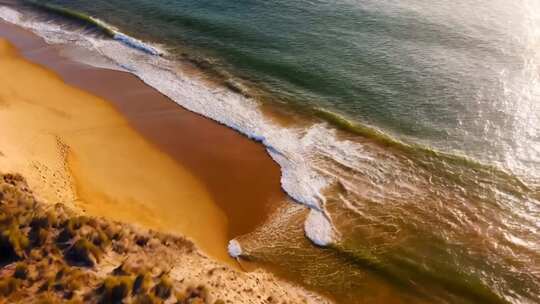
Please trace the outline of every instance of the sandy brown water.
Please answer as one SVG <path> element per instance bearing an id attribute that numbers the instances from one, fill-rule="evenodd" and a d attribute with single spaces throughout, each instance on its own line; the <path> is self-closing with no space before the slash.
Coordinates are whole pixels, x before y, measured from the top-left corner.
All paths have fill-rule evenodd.
<path id="1" fill-rule="evenodd" d="M 207 232 L 188 236 L 195 238 L 211 234 L 222 235 L 214 246 L 201 246 L 207 251 L 226 260 L 226 241 L 236 236 L 248 233 L 265 220 L 269 212 L 285 198 L 279 183 L 280 173 L 279 168 L 270 158 L 263 147 L 232 130 L 182 108 L 129 73 L 96 68 L 75 62 L 61 55 L 62 48 L 48 45 L 41 39 L 28 31 L 0 22 L 0 37 L 5 37 L 19 49 L 24 57 L 33 62 L 44 66 L 58 74 L 67 84 L 91 93 L 110 103 L 127 121 L 129 125 L 153 148 L 164 153 L 164 157 L 187 171 L 208 195 L 211 202 L 217 206 L 214 212 L 218 219 L 220 210 L 226 216 L 216 221 L 225 223 L 221 228 L 202 214 L 200 218 L 185 215 L 191 204 L 194 210 L 201 210 L 200 202 L 196 199 L 183 205 L 182 211 L 175 210 L 178 203 L 169 201 L 158 207 L 168 219 L 161 222 L 165 230 L 174 230 L 174 215 L 179 224 L 189 220 L 193 229 Z M 126 161 L 121 163 L 111 161 L 110 150 L 104 148 L 102 152 L 93 152 L 94 158 L 84 159 L 70 158 L 72 170 L 85 173 L 78 176 L 75 182 L 78 194 L 93 198 L 94 202 L 83 206 L 88 212 L 98 214 L 113 210 L 115 219 L 134 220 L 154 228 L 161 228 L 149 223 L 160 222 L 160 218 L 144 219 L 151 214 L 146 208 L 132 208 L 132 217 L 122 218 L 126 201 L 111 203 L 114 199 L 95 190 L 109 187 L 96 181 L 93 170 L 106 176 L 110 165 L 141 167 L 137 172 L 144 172 L 144 168 L 155 170 L 143 157 L 136 158 L 137 152 L 117 158 Z M 147 186 L 155 188 L 148 192 L 149 197 L 158 191 L 166 192 L 175 187 L 175 181 L 168 180 L 175 177 L 165 175 L 161 176 L 157 173 L 146 177 L 131 176 L 117 176 L 117 180 L 122 180 L 118 187 L 132 188 L 135 197 L 142 183 L 140 179 L 153 178 Z M 84 143 L 87 147 L 95 146 L 97 150 L 107 141 L 89 140 Z M 111 127 L 107 132 L 110 140 L 123 134 L 116 134 Z M 176 181 L 179 188 L 185 187 L 182 181 Z M 103 164 L 91 163 L 100 160 Z"/>

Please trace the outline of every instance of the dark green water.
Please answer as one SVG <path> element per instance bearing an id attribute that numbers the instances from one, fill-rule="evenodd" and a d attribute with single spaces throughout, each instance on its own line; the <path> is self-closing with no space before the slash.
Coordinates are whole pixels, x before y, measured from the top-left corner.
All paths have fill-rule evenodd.
<path id="1" fill-rule="evenodd" d="M 272 129 L 257 116 L 240 115 L 244 108 L 215 109 L 193 106 L 195 111 L 221 121 L 261 140 L 284 170 L 283 187 L 295 200 L 324 209 L 334 230 L 334 244 L 323 249 L 313 246 L 304 236 L 305 229 L 312 240 L 318 241 L 304 225 L 305 215 L 295 205 L 256 232 L 239 238 L 247 255 L 280 269 L 284 274 L 312 288 L 330 293 L 343 303 L 420 302 L 479 303 L 539 303 L 540 299 L 540 3 L 533 0 L 507 1 L 348 0 L 332 1 L 227 1 L 223 0 L 173 1 L 124 0 L 110 1 L 36 1 L 56 5 L 99 18 L 122 32 L 165 50 L 165 58 L 171 62 L 189 60 L 248 95 L 257 97 L 295 117 L 303 116 L 314 124 L 287 130 Z M 95 26 L 71 13 L 69 21 L 80 20 L 70 31 L 93 38 L 80 45 L 90 45 L 124 66 L 138 67 L 135 73 L 160 90 L 159 77 L 142 76 L 158 73 L 159 67 L 139 68 L 136 62 L 148 60 L 142 56 L 123 61 L 111 51 L 106 38 L 95 35 Z M 173 99 L 183 86 L 162 75 L 164 89 Z M 50 17 L 38 19 L 56 25 L 67 21 L 49 11 Z M 46 35 L 65 37 L 58 31 L 49 31 Z M 205 94 L 188 96 L 205 101 Z"/>
<path id="2" fill-rule="evenodd" d="M 447 151 L 456 151 L 539 177 L 539 110 L 535 99 L 539 90 L 537 80 L 538 5 L 533 1 L 497 1 L 486 4 L 481 1 L 363 1 L 121 1 L 45 1 L 80 10 L 109 22 L 131 34 L 164 44 L 173 50 L 188 46 L 204 51 L 199 57 L 212 56 L 212 63 L 230 68 L 236 74 L 302 106 L 321 107 L 339 113 L 352 120 L 376 126 L 401 138 L 413 139 Z"/>

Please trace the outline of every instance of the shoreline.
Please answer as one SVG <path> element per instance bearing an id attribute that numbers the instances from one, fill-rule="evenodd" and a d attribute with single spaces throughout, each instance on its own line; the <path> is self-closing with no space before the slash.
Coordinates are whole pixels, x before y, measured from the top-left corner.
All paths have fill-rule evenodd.
<path id="1" fill-rule="evenodd" d="M 41 38 L 26 30 L 0 21 L 0 35 L 6 37 L 19 48 L 26 59 L 44 66 L 58 74 L 69 85 L 78 88 L 102 98 L 111 104 L 127 121 L 130 126 L 147 141 L 169 157 L 176 163 L 182 166 L 199 181 L 207 191 L 210 198 L 225 215 L 221 221 L 225 222 L 227 232 L 221 245 L 223 250 L 214 250 L 213 255 L 219 255 L 221 260 L 231 262 L 226 251 L 226 242 L 235 237 L 250 232 L 258 225 L 264 221 L 272 209 L 285 199 L 285 195 L 281 189 L 279 181 L 280 173 L 279 168 L 266 152 L 263 146 L 239 134 L 235 131 L 184 109 L 134 76 L 125 72 L 102 69 L 75 62 L 61 55 L 62 49 L 69 48 L 48 45 Z"/>
<path id="2" fill-rule="evenodd" d="M 23 176 L 16 174 L 4 174 L 0 171 L 0 211 L 2 215 L 0 243 L 0 302 L 19 303 L 125 303 L 299 303 L 330 303 L 328 299 L 282 280 L 266 271 L 243 272 L 225 266 L 201 253 L 192 242 L 184 238 L 113 221 L 102 217 L 88 217 L 62 203 L 45 204 L 37 199 Z M 4 44 L 0 44 L 0 62 L 4 54 Z"/>
<path id="3" fill-rule="evenodd" d="M 69 51 L 69 46 L 51 46 L 34 34 L 17 26 L 0 22 L 0 35 L 5 36 L 20 49 L 26 59 L 44 66 L 59 74 L 66 83 L 100 97 L 108 102 L 127 119 L 130 126 L 152 144 L 180 164 L 201 181 L 208 191 L 212 199 L 226 215 L 229 227 L 226 237 L 230 239 L 252 231 L 256 226 L 262 223 L 270 212 L 286 199 L 280 185 L 280 169 L 269 156 L 263 146 L 222 125 L 184 109 L 131 74 L 119 71 L 97 68 L 76 62 L 62 55 L 62 51 Z"/>
<path id="4" fill-rule="evenodd" d="M 28 148 L 38 154 L 57 155 L 55 171 L 72 173 L 57 179 L 82 197 L 65 195 L 65 200 L 84 207 L 86 201 L 95 200 L 88 208 L 94 214 L 109 210 L 111 217 L 123 215 L 125 221 L 165 225 L 162 229 L 185 235 L 179 227 L 190 220 L 196 231 L 226 262 L 232 262 L 223 247 L 229 239 L 229 255 L 268 272 L 344 303 L 370 302 L 403 303 L 426 300 L 441 301 L 522 302 L 537 296 L 538 280 L 530 280 L 529 261 L 536 260 L 534 208 L 538 202 L 534 163 L 535 154 L 522 147 L 534 146 L 534 124 L 534 111 L 515 111 L 535 106 L 529 91 L 536 87 L 534 67 L 515 60 L 515 54 L 536 60 L 529 51 L 531 24 L 516 22 L 524 31 L 508 31 L 503 27 L 488 31 L 468 31 L 501 18 L 495 14 L 486 18 L 440 18 L 445 11 L 429 10 L 424 2 L 419 15 L 394 2 L 377 8 L 380 25 L 389 30 L 400 28 L 394 16 L 411 16 L 403 25 L 414 25 L 419 32 L 430 34 L 440 26 L 440 37 L 427 47 L 414 36 L 405 37 L 406 45 L 397 36 L 373 35 L 379 27 L 356 27 L 370 8 L 344 7 L 327 11 L 323 2 L 302 11 L 302 5 L 280 6 L 243 3 L 203 5 L 198 2 L 139 4 L 123 1 L 114 4 L 73 1 L 48 10 L 9 4 L 0 8 L 0 18 L 40 36 L 49 46 L 29 47 L 28 57 L 50 57 L 48 51 L 72 60 L 45 59 L 46 64 L 59 65 L 74 86 L 89 86 L 104 99 L 118 98 L 115 110 L 124 109 L 121 132 L 105 117 L 101 126 L 109 131 L 75 130 L 87 137 L 86 141 L 68 133 L 67 139 L 50 137 L 44 146 L 27 136 Z M 235 141 L 217 135 L 218 144 L 188 115 L 189 123 L 177 124 L 183 118 L 165 107 L 152 95 L 122 84 L 126 72 L 164 96 L 167 101 L 232 129 L 253 140 L 279 165 L 280 185 L 262 189 L 284 189 L 288 203 L 267 204 L 278 209 L 263 212 L 256 195 L 242 204 L 235 198 L 261 190 L 258 183 L 271 181 L 264 175 L 246 175 L 243 162 L 250 151 L 237 151 Z M 122 150 L 116 137 L 126 141 L 124 125 L 153 137 L 150 150 L 139 143 Z M 459 48 L 464 60 L 454 66 L 454 38 L 466 32 L 474 42 L 499 46 L 481 49 Z M 86 112 L 66 99 L 64 106 L 50 107 L 47 116 L 68 116 L 64 110 Z M 42 114 L 19 120 L 51 134 Z M 329 13 L 341 18 L 326 19 L 331 26 L 313 27 L 305 20 L 324 18 Z M 20 96 L 42 91 L 29 76 Z M 8 139 L 0 138 L 0 154 L 13 155 Z M 456 33 L 446 25 L 471 24 L 471 28 Z M 211 159 L 232 153 L 224 168 Z M 0 97 L 0 108 L 10 108 L 8 84 L 8 99 Z M 474 73 L 488 61 L 497 58 L 484 72 Z M 248 228 L 266 216 L 267 220 L 252 232 Z M 320 44 L 321 36 L 327 44 L 318 49 L 300 47 Z M 80 69 L 95 76 L 81 81 Z M 15 135 L 27 125 L 16 120 Z M 105 175 L 112 164 L 119 176 Z M 504 10 L 519 21 L 523 14 Z M 102 144 L 87 136 L 100 133 Z M 247 182 L 236 180 L 233 175 L 249 176 Z M 281 122 L 278 113 L 284 113 L 290 121 Z M 82 113 L 73 113 L 83 122 L 88 120 Z M 367 54 L 366 60 L 355 60 L 357 54 Z M 398 43 L 388 49 L 388 38 Z M 96 170 L 97 156 L 104 167 Z M 297 18 L 298 11 L 306 12 L 305 18 Z M 424 18 L 436 20 L 426 27 Z M 26 139 L 11 135 L 15 143 Z M 250 221 L 231 221 L 234 216 Z M 0 116 L 0 129 L 7 125 Z M 508 34 L 511 42 L 500 40 Z M 43 97 L 36 93 L 35 104 Z M 99 115 L 89 115 L 101 123 Z M 242 161 L 233 166 L 235 156 Z M 501 111 L 498 101 L 507 105 Z M 167 121 L 174 115 L 174 126 Z M 244 207 L 255 205 L 255 212 Z M 47 7 L 51 2 L 37 1 Z M 185 208 L 175 208 L 179 201 Z"/>
<path id="5" fill-rule="evenodd" d="M 233 267 L 238 266 L 226 252 L 226 242 L 230 240 L 229 254 L 238 259 L 241 268 L 259 266 L 261 271 L 310 289 L 338 302 L 352 303 L 369 301 L 390 303 L 423 302 L 423 296 L 432 299 L 482 299 L 497 303 L 505 294 L 476 274 L 476 270 L 488 270 L 486 277 L 501 278 L 501 284 L 511 284 L 516 270 L 512 265 L 513 257 L 498 252 L 490 255 L 474 244 L 477 237 L 489 245 L 500 246 L 500 240 L 486 233 L 470 238 L 468 232 L 483 228 L 481 223 L 514 223 L 513 211 L 503 215 L 481 212 L 500 200 L 489 198 L 470 205 L 471 197 L 487 189 L 479 180 L 494 181 L 487 186 L 511 195 L 528 194 L 511 180 L 487 167 L 475 167 L 468 160 L 396 141 L 389 136 L 353 123 L 332 112 L 315 109 L 315 123 L 304 126 L 284 127 L 267 114 L 264 102 L 204 77 L 205 73 L 175 57 L 175 51 L 160 57 L 139 53 L 138 49 L 111 39 L 105 39 L 91 27 L 88 32 L 71 31 L 69 23 L 27 18 L 26 14 L 3 11 L 2 18 L 16 25 L 8 34 L 20 43 L 26 59 L 52 70 L 71 86 L 96 95 L 121 115 L 84 114 L 86 109 L 71 103 L 69 95 L 61 105 L 45 108 L 48 116 L 75 116 L 83 122 L 83 130 L 68 127 L 72 133 L 83 133 L 84 140 L 73 134 L 48 138 L 44 148 L 28 143 L 36 152 L 57 155 L 56 171 L 69 173 L 57 181 L 73 188 L 63 199 L 95 216 L 107 211 L 109 219 L 138 224 L 178 235 L 191 236 L 208 254 Z M 477 262 L 490 258 L 512 258 L 497 271 Z M 458 214 L 486 220 L 463 222 L 463 227 L 443 225 Z M 51 133 L 43 115 L 35 115 L 41 132 Z M 152 46 L 154 40 L 131 33 L 134 40 Z M 9 142 L 0 138 L 0 168 L 6 141 L 10 157 Z M 457 247 L 449 246 L 445 241 L 448 235 L 460 243 Z M 429 254 L 441 248 L 450 249 L 439 256 Z M 359 131 L 360 137 L 349 137 L 349 129 Z M 424 206 L 435 206 L 437 213 L 426 212 Z M 444 264 L 453 256 L 461 263 Z M 25 128 L 24 123 L 19 122 L 13 133 Z M 526 293 L 528 283 L 515 290 Z M 0 109 L 7 104 L 0 94 Z M 31 88 L 35 81 L 22 79 Z M 19 96 L 28 94 L 21 85 Z M 286 200 L 304 204 L 282 204 Z M 34 104 L 42 102 L 36 93 Z M 12 141 L 18 144 L 18 136 L 12 135 Z M 446 228 L 433 231 L 430 226 Z M 87 116 L 95 119 L 86 123 Z M 448 280 L 441 273 L 454 278 Z"/>

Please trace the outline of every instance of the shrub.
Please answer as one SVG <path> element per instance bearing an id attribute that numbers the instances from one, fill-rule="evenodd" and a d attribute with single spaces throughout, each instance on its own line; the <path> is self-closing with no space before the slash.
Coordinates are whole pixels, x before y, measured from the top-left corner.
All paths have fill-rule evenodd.
<path id="1" fill-rule="evenodd" d="M 8 263 L 12 261 L 23 257 L 24 253 L 24 250 L 28 248 L 29 244 L 29 240 L 20 230 L 17 225 L 12 225 L 11 227 L 4 231 L 0 234 L 0 263 Z"/>
<path id="2" fill-rule="evenodd" d="M 51 278 L 48 279 L 47 278 L 39 288 L 38 291 L 40 292 L 44 292 L 48 291 L 52 288 L 54 284 L 54 280 Z"/>
<path id="3" fill-rule="evenodd" d="M 35 217 L 31 220 L 29 225 L 32 229 L 41 228 L 47 228 L 51 226 L 51 223 L 49 217 L 45 216 L 41 217 Z"/>
<path id="4" fill-rule="evenodd" d="M 133 301 L 134 304 L 155 304 L 162 303 L 162 300 L 161 300 L 157 298 L 153 295 L 149 294 L 142 294 L 140 295 L 135 297 Z"/>
<path id="5" fill-rule="evenodd" d="M 8 214 L 5 213 L 0 210 L 0 227 L 4 229 L 11 226 L 13 221 L 13 217 Z"/>
<path id="6" fill-rule="evenodd" d="M 29 237 L 31 243 L 33 247 L 37 247 L 41 246 L 45 244 L 47 240 L 49 235 L 49 231 L 46 229 L 39 227 L 35 228 L 32 228 L 30 232 Z"/>
<path id="7" fill-rule="evenodd" d="M 65 226 L 67 227 L 64 227 L 58 236 L 56 240 L 57 244 L 61 247 L 65 247 L 68 242 L 73 238 L 75 237 L 75 230 L 71 227 L 68 225 Z"/>
<path id="8" fill-rule="evenodd" d="M 67 275 L 66 273 L 65 279 L 64 277 L 63 283 L 66 289 L 72 291 L 80 290 L 83 286 L 83 284 L 85 280 L 85 273 L 78 269 L 71 269 Z"/>
<path id="9" fill-rule="evenodd" d="M 0 295 L 7 297 L 13 293 L 19 288 L 20 284 L 20 280 L 19 280 L 15 278 L 7 278 L 0 280 Z"/>
<path id="10" fill-rule="evenodd" d="M 142 247 L 146 246 L 149 240 L 149 238 L 145 236 L 140 235 L 136 235 L 138 236 L 135 236 L 135 242 L 138 246 Z"/>
<path id="11" fill-rule="evenodd" d="M 17 263 L 15 270 L 14 275 L 15 278 L 24 280 L 25 279 L 28 277 L 28 267 L 26 264 L 22 263 Z"/>
<path id="12" fill-rule="evenodd" d="M 65 257 L 67 261 L 74 265 L 88 267 L 93 267 L 95 263 L 94 260 L 99 263 L 100 256 L 100 252 L 98 248 L 92 243 L 85 239 L 79 239 L 75 244 L 68 249 L 65 254 Z"/>
<path id="13" fill-rule="evenodd" d="M 99 291 L 101 294 L 101 299 L 100 303 L 122 303 L 123 299 L 127 297 L 132 289 L 133 282 L 132 277 L 126 276 L 114 277 L 108 277 L 105 281 L 101 287 Z"/>
<path id="14" fill-rule="evenodd" d="M 136 276 L 133 286 L 133 291 L 132 289 L 133 294 L 140 294 L 145 293 L 149 290 L 150 286 L 151 280 L 150 276 L 144 273 L 143 273 Z"/>
<path id="15" fill-rule="evenodd" d="M 109 243 L 109 239 L 106 233 L 105 233 L 101 230 L 99 229 L 94 233 L 92 241 L 96 246 L 102 247 L 105 246 Z"/>
<path id="16" fill-rule="evenodd" d="M 109 239 L 118 241 L 123 235 L 121 228 L 114 224 L 111 224 L 106 227 L 105 232 Z"/>
<path id="17" fill-rule="evenodd" d="M 173 284 L 169 277 L 166 275 L 162 275 L 159 282 L 154 288 L 154 293 L 156 296 L 165 300 L 167 299 L 171 296 L 172 292 Z"/>
<path id="18" fill-rule="evenodd" d="M 36 304 L 54 304 L 61 303 L 57 298 L 50 294 L 46 294 L 42 296 L 37 300 Z"/>
<path id="19" fill-rule="evenodd" d="M 176 297 L 177 299 L 177 303 L 179 304 L 190 303 L 190 304 L 197 303 L 205 303 L 205 299 L 207 298 L 206 294 L 207 294 L 206 288 L 203 286 L 198 286 L 197 288 L 189 287 L 185 292 L 177 293 Z"/>

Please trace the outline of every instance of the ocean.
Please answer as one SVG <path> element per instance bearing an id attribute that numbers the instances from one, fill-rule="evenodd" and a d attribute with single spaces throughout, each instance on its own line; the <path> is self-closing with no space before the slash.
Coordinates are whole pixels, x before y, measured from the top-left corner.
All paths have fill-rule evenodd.
<path id="1" fill-rule="evenodd" d="M 90 63 L 131 72 L 184 107 L 226 125 L 262 143 L 282 170 L 282 187 L 291 199 L 290 207 L 276 212 L 267 223 L 252 233 L 236 237 L 230 250 L 267 266 L 292 281 L 328 295 L 343 303 L 540 303 L 540 3 L 536 0 L 502 1 L 357 0 L 317 1 L 311 0 L 237 1 L 215 0 L 98 0 L 4 1 L 0 2 L 0 18 L 36 31 L 50 43 L 69 44 L 92 51 L 96 58 L 86 58 Z M 195 68 L 197 76 L 185 71 L 185 65 Z"/>

